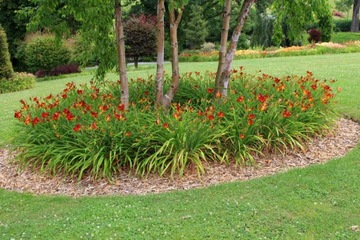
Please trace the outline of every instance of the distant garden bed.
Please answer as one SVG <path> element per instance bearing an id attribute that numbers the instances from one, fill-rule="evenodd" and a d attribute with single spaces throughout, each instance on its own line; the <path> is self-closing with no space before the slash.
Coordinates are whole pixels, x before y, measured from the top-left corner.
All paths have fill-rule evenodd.
<path id="1" fill-rule="evenodd" d="M 337 43 L 327 42 L 302 46 L 295 46 L 284 48 L 270 48 L 263 50 L 252 49 L 244 50 L 240 50 L 236 51 L 234 59 L 241 59 L 273 57 L 298 56 L 310 55 L 327 54 L 345 53 L 360 52 L 360 40 L 358 41 L 354 41 L 348 42 L 341 44 Z M 185 62 L 193 62 L 214 61 L 218 61 L 218 51 L 203 52 L 197 51 L 185 51 L 179 57 L 180 61 Z"/>

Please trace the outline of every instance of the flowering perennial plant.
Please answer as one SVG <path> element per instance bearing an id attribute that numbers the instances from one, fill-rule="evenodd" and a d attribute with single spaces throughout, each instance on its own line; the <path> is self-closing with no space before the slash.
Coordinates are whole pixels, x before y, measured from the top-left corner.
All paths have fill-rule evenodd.
<path id="1" fill-rule="evenodd" d="M 19 160 L 26 165 L 30 163 L 54 174 L 61 172 L 81 178 L 85 173 L 95 177 L 106 177 L 110 179 L 120 171 L 143 175 L 155 172 L 161 174 L 186 174 L 187 167 L 195 166 L 200 174 L 205 173 L 203 161 L 235 162 L 240 165 L 251 163 L 256 154 L 262 154 L 267 151 L 284 151 L 289 148 L 304 148 L 306 139 L 330 127 L 335 117 L 332 108 L 334 92 L 331 86 L 332 81 L 321 81 L 315 78 L 311 72 L 307 72 L 305 76 L 290 76 L 279 78 L 264 74 L 256 76 L 245 73 L 242 68 L 232 71 L 228 97 L 224 99 L 213 91 L 214 73 L 187 73 L 182 76 L 179 94 L 175 98 L 172 107 L 165 111 L 154 109 L 154 83 L 152 75 L 147 79 L 131 79 L 132 98 L 129 110 L 125 110 L 123 105 L 119 103 L 119 82 L 92 83 L 78 86 L 74 83 L 68 83 L 61 93 L 42 98 L 36 97 L 26 100 L 21 100 L 21 108 L 13 114 L 19 121 L 21 130 L 16 139 L 20 150 Z"/>

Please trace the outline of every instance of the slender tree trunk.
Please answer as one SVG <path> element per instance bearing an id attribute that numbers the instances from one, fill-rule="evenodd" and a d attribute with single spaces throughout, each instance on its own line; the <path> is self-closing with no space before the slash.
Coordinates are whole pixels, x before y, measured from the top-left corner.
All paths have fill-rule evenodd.
<path id="1" fill-rule="evenodd" d="M 225 61 L 225 57 L 227 48 L 227 44 L 229 28 L 230 23 L 231 5 L 232 0 L 227 0 L 224 4 L 224 9 L 222 15 L 222 26 L 221 39 L 219 55 L 219 60 L 216 78 L 215 83 L 214 94 L 219 93 L 221 88 L 220 83 L 221 75 L 223 72 L 223 68 Z"/>
<path id="2" fill-rule="evenodd" d="M 157 7 L 157 61 L 156 82 L 156 90 L 155 92 L 156 96 L 155 103 L 155 107 L 158 108 L 162 106 L 163 94 L 164 71 L 164 35 L 165 37 L 164 30 L 164 19 L 165 9 L 164 0 L 158 0 Z"/>
<path id="3" fill-rule="evenodd" d="M 138 67 L 139 57 L 137 56 L 135 57 L 134 58 L 134 66 L 136 70 Z"/>
<path id="4" fill-rule="evenodd" d="M 353 11 L 352 19 L 351 32 L 359 32 L 359 12 L 360 4 L 360 0 L 354 0 Z"/>
<path id="5" fill-rule="evenodd" d="M 165 108 L 169 107 L 177 91 L 179 86 L 180 76 L 179 67 L 178 46 L 177 30 L 182 17 L 182 14 L 184 9 L 184 5 L 182 5 L 182 7 L 179 11 L 176 18 L 175 13 L 175 9 L 170 7 L 169 11 L 170 23 L 170 37 L 172 48 L 172 55 L 171 59 L 172 67 L 172 82 L 170 88 L 163 98 L 163 105 Z M 174 0 L 171 0 L 172 2 L 173 3 Z M 170 4 L 170 5 L 174 5 L 174 4 Z"/>
<path id="6" fill-rule="evenodd" d="M 126 69 L 125 45 L 123 28 L 122 15 L 121 1 L 119 0 L 115 0 L 115 21 L 116 37 L 117 51 L 118 59 L 119 75 L 121 83 L 121 103 L 124 105 L 125 109 L 129 109 L 129 88 Z"/>
<path id="7" fill-rule="evenodd" d="M 224 62 L 222 68 L 220 69 L 221 73 L 217 73 L 217 75 L 220 74 L 219 87 L 219 91 L 222 97 L 225 98 L 227 97 L 228 86 L 229 82 L 230 74 L 233 60 L 236 49 L 241 32 L 247 17 L 248 17 L 250 10 L 251 7 L 255 0 L 244 0 L 242 6 L 240 14 L 238 18 L 238 23 L 236 27 L 233 32 L 231 40 L 226 53 Z"/>

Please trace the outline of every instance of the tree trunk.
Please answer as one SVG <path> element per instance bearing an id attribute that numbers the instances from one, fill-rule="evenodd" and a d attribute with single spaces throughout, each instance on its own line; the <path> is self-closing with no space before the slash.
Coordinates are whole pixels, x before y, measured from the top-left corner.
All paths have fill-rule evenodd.
<path id="1" fill-rule="evenodd" d="M 360 4 L 360 0 L 354 0 L 353 11 L 352 19 L 351 32 L 359 32 L 359 12 Z"/>
<path id="2" fill-rule="evenodd" d="M 172 55 L 171 59 L 172 67 L 172 82 L 170 88 L 163 98 L 163 105 L 165 108 L 169 107 L 178 89 L 179 85 L 180 76 L 179 67 L 178 46 L 177 30 L 181 19 L 184 8 L 183 4 L 182 7 L 179 11 L 177 17 L 175 17 L 175 9 L 170 7 L 169 11 L 170 23 L 170 37 L 172 49 Z M 172 6 L 174 5 L 172 0 Z"/>
<path id="3" fill-rule="evenodd" d="M 228 35 L 230 22 L 231 6 L 231 0 L 227 0 L 224 4 L 224 9 L 222 15 L 222 26 L 221 39 L 219 55 L 219 60 L 216 78 L 215 80 L 215 84 L 214 93 L 215 94 L 221 91 L 220 83 L 221 75 L 223 71 L 223 67 L 225 62 L 225 57 L 227 46 Z"/>
<path id="4" fill-rule="evenodd" d="M 251 7 L 255 0 L 244 0 L 239 17 L 238 18 L 238 23 L 232 35 L 232 37 L 226 53 L 223 65 L 221 69 L 217 70 L 222 72 L 216 75 L 220 75 L 219 86 L 219 91 L 222 97 L 225 98 L 227 97 L 228 86 L 229 82 L 230 74 L 233 60 L 236 49 L 241 32 L 247 17 L 248 17 L 250 10 Z M 219 60 L 219 64 L 221 64 L 220 62 Z"/>
<path id="5" fill-rule="evenodd" d="M 117 53 L 118 59 L 119 75 L 121 83 L 121 102 L 124 106 L 125 110 L 129 108 L 129 88 L 126 70 L 125 44 L 123 28 L 122 15 L 121 1 L 119 0 L 115 0 L 115 21 Z"/>
<path id="6" fill-rule="evenodd" d="M 164 71 L 164 35 L 165 37 L 164 30 L 164 19 L 165 9 L 164 0 L 158 0 L 157 7 L 157 61 L 156 82 L 156 88 L 155 92 L 156 96 L 155 103 L 155 107 L 158 108 L 162 106 L 163 93 Z"/>
<path id="7" fill-rule="evenodd" d="M 139 57 L 137 56 L 135 57 L 134 58 L 134 66 L 136 70 L 138 67 Z"/>

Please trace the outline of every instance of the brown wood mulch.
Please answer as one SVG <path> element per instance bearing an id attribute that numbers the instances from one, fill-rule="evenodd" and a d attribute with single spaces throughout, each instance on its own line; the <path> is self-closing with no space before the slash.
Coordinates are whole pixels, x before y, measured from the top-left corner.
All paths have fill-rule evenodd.
<path id="1" fill-rule="evenodd" d="M 196 171 L 190 169 L 182 178 L 175 176 L 173 179 L 169 177 L 160 177 L 155 174 L 151 175 L 146 178 L 141 178 L 129 175 L 125 173 L 120 173 L 111 184 L 105 180 L 92 181 L 88 176 L 80 181 L 76 179 L 68 178 L 61 176 L 50 176 L 31 171 L 31 169 L 26 169 L 20 172 L 17 164 L 12 161 L 13 156 L 7 149 L 0 149 L 0 187 L 11 191 L 32 193 L 37 195 L 41 194 L 50 195 L 63 195 L 75 197 L 86 196 L 111 195 L 126 195 L 130 194 L 137 195 L 195 188 L 199 188 L 222 183 L 227 182 L 247 180 L 286 171 L 286 170 L 297 167 L 304 167 L 313 164 L 317 164 L 341 157 L 356 146 L 360 141 L 360 124 L 347 119 L 339 119 L 334 129 L 325 136 L 314 138 L 305 151 L 288 151 L 285 155 L 279 154 L 268 154 L 263 157 L 257 157 L 255 166 L 249 167 L 240 167 L 233 164 L 228 165 L 215 163 L 205 163 L 206 175 L 199 177 Z"/>

